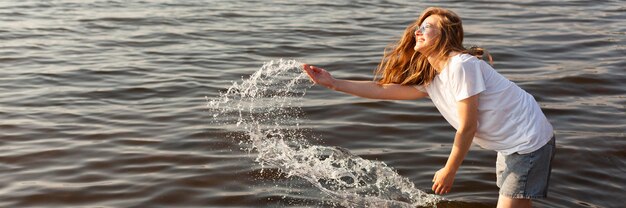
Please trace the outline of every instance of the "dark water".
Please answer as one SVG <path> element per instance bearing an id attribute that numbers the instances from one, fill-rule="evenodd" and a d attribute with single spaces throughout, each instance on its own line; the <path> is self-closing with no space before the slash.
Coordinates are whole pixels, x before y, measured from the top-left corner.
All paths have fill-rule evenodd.
<path id="1" fill-rule="evenodd" d="M 0 207 L 316 207 L 339 206 L 332 198 L 306 180 L 288 175 L 276 168 L 259 165 L 255 152 L 248 152 L 240 143 L 247 138 L 233 126 L 216 125 L 206 106 L 208 99 L 217 98 L 234 83 L 247 78 L 268 61 L 285 58 L 322 66 L 340 78 L 370 79 L 385 46 L 396 39 L 421 10 L 429 6 L 444 6 L 457 12 L 464 20 L 467 45 L 476 44 L 489 49 L 495 59 L 497 70 L 535 96 L 555 128 L 558 148 L 554 163 L 548 199 L 534 201 L 537 207 L 623 207 L 626 181 L 626 4 L 622 1 L 577 1 L 555 2 L 533 1 L 443 1 L 408 3 L 401 1 L 167 1 L 63 1 L 4 1 L 0 3 L 0 193 Z M 383 162 L 420 189 L 429 193 L 433 173 L 445 164 L 455 132 L 439 114 L 429 100 L 395 102 L 361 99 L 312 86 L 301 99 L 300 128 L 306 129 L 314 145 L 343 148 L 365 160 Z M 497 199 L 495 180 L 495 152 L 473 146 L 457 176 L 453 190 L 440 205 L 451 207 L 494 207 Z M 219 119 L 234 119 L 236 115 Z"/>

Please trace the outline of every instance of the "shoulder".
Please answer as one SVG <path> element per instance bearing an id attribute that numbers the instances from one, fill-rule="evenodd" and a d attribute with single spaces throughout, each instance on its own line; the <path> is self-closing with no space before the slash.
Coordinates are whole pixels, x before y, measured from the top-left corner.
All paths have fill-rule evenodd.
<path id="1" fill-rule="evenodd" d="M 453 74 L 457 73 L 461 73 L 466 70 L 469 70 L 474 69 L 481 60 L 480 60 L 474 56 L 467 54 L 460 54 L 452 57 L 451 58 L 447 68 L 451 71 L 449 72 Z"/>
<path id="2" fill-rule="evenodd" d="M 481 61 L 481 60 L 472 55 L 468 54 L 459 54 L 452 57 L 451 56 L 450 63 L 452 65 L 462 65 L 475 64 Z"/>

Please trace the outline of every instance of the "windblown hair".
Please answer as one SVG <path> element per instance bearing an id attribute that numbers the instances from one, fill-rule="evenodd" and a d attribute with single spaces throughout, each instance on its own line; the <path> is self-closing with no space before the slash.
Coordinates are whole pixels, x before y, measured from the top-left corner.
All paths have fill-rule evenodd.
<path id="1" fill-rule="evenodd" d="M 450 59 L 450 52 L 468 53 L 477 56 L 486 54 L 491 61 L 491 57 L 484 49 L 477 47 L 473 47 L 468 51 L 463 45 L 463 40 L 464 34 L 461 19 L 456 13 L 446 9 L 435 7 L 430 7 L 423 11 L 419 18 L 405 29 L 403 36 L 396 42 L 385 49 L 384 55 L 375 73 L 376 77 L 382 77 L 378 80 L 378 84 L 387 84 L 392 83 L 406 85 L 428 85 L 438 73 L 437 69 L 442 70 Z M 439 36 L 430 47 L 426 47 L 420 52 L 415 51 L 414 47 L 416 43 L 415 32 L 415 28 L 420 26 L 426 18 L 434 15 L 438 17 L 436 22 L 435 28 L 439 30 Z M 435 63 L 430 64 L 425 53 L 435 58 Z"/>

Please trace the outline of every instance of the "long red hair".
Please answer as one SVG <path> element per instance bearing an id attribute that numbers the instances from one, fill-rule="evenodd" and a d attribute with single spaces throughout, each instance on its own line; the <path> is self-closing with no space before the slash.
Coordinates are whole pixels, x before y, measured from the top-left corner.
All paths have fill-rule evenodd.
<path id="1" fill-rule="evenodd" d="M 375 73 L 376 77 L 382 77 L 378 80 L 378 84 L 387 84 L 391 83 L 407 85 L 428 85 L 438 73 L 437 69 L 442 70 L 449 60 L 451 52 L 469 53 L 476 56 L 483 55 L 483 48 L 474 47 L 468 50 L 463 46 L 463 38 L 464 34 L 461 19 L 457 14 L 449 10 L 436 7 L 430 7 L 423 11 L 419 18 L 413 23 L 407 26 L 402 37 L 396 42 L 385 49 L 384 55 Z M 438 17 L 436 22 L 435 28 L 439 30 L 439 36 L 430 47 L 426 47 L 420 52 L 413 50 L 416 43 L 414 31 L 427 18 L 434 15 Z M 424 54 L 428 54 L 432 57 L 434 57 L 435 63 L 431 64 Z"/>

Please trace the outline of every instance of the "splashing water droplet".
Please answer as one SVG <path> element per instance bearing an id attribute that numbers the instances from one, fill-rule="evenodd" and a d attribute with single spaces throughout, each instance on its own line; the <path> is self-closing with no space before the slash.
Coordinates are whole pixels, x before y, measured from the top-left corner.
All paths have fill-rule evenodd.
<path id="1" fill-rule="evenodd" d="M 344 148 L 315 145 L 308 143 L 305 130 L 300 127 L 299 121 L 304 114 L 299 106 L 307 88 L 311 86 L 306 75 L 300 68 L 302 64 L 294 60 L 281 60 L 269 61 L 248 78 L 239 83 L 235 83 L 217 98 L 211 100 L 207 99 L 207 106 L 212 113 L 214 123 L 233 131 L 243 131 L 248 138 L 239 143 L 247 150 L 257 152 L 255 160 L 263 167 L 277 168 L 289 177 L 298 177 L 308 181 L 340 205 L 350 207 L 400 207 L 433 206 L 443 198 L 436 195 L 428 194 L 418 189 L 406 178 L 399 175 L 391 168 L 382 162 L 366 160 L 351 153 Z"/>

